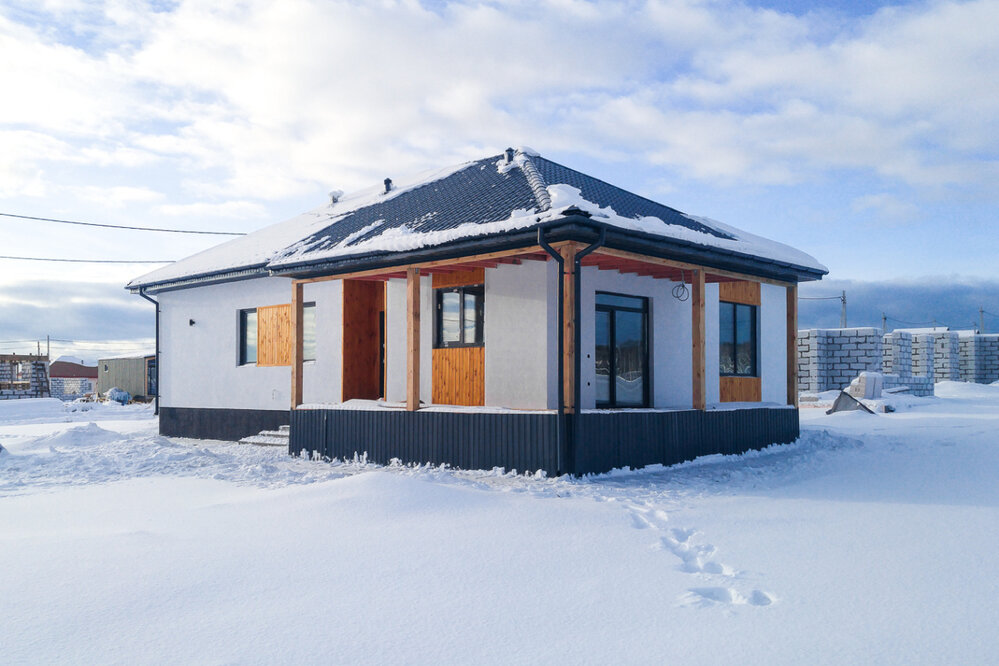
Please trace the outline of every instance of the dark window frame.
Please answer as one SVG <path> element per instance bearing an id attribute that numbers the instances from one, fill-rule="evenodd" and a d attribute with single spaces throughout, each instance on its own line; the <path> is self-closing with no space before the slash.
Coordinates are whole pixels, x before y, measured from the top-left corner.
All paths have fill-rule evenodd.
<path id="1" fill-rule="evenodd" d="M 484 284 L 438 288 L 434 290 L 434 304 L 435 308 L 434 327 L 434 348 L 484 347 Z M 459 293 L 459 333 L 460 339 L 456 341 L 443 341 L 443 298 L 445 293 Z M 473 294 L 477 296 L 475 315 L 475 328 L 474 339 L 470 341 L 466 340 L 465 299 L 465 294 Z"/>
<path id="2" fill-rule="evenodd" d="M 609 343 L 611 360 L 609 380 L 609 401 L 602 402 L 595 399 L 596 409 L 648 409 L 651 404 L 651 378 L 650 374 L 651 360 L 651 313 L 649 297 L 603 291 L 595 291 L 595 312 L 603 311 L 609 313 L 611 322 Z M 613 351 L 616 347 L 616 328 L 614 311 L 636 312 L 643 315 L 642 335 L 643 361 L 643 393 L 641 405 L 620 405 L 617 400 L 616 371 L 616 357 Z M 601 295 L 638 300 L 642 303 L 641 307 L 631 307 L 619 304 L 603 304 L 598 302 Z M 594 327 L 597 322 L 594 318 Z"/>
<path id="3" fill-rule="evenodd" d="M 247 308 L 238 310 L 237 316 L 238 366 L 257 365 L 259 338 L 259 330 L 258 321 L 256 318 L 257 308 Z M 247 337 L 247 316 L 252 313 L 255 317 L 254 322 L 256 340 L 253 350 L 254 352 L 252 360 L 248 359 Z"/>
<path id="4" fill-rule="evenodd" d="M 759 305 L 725 301 L 719 301 L 719 377 L 759 377 Z M 750 312 L 749 320 L 751 324 L 749 346 L 752 351 L 751 371 L 747 373 L 738 373 L 738 351 L 740 343 L 738 333 L 738 312 L 740 308 L 748 308 Z M 721 325 L 722 317 L 722 311 L 723 307 L 732 307 L 732 338 L 733 342 L 731 363 L 736 372 L 728 373 L 722 371 L 723 364 L 721 359 L 722 353 L 721 343 L 722 337 Z"/>

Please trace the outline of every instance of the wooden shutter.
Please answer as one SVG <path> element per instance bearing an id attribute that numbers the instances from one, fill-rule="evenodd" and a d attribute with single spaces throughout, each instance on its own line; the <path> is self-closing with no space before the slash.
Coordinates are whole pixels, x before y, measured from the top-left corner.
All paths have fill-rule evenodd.
<path id="1" fill-rule="evenodd" d="M 292 358 L 292 347 L 291 304 L 257 307 L 258 347 L 257 366 L 290 366 Z"/>

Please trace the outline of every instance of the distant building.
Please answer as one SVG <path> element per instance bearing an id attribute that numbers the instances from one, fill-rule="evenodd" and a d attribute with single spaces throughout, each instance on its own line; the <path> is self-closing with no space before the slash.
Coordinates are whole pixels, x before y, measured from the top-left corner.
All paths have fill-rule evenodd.
<path id="1" fill-rule="evenodd" d="M 48 357 L 32 355 L 0 355 L 0 399 L 4 400 L 15 399 L 49 397 Z"/>
<path id="2" fill-rule="evenodd" d="M 103 394 L 112 388 L 116 387 L 129 393 L 136 399 L 151 399 L 157 395 L 155 363 L 155 354 L 146 355 L 104 359 L 98 360 L 97 387 L 97 392 Z"/>
<path id="3" fill-rule="evenodd" d="M 64 400 L 73 400 L 95 392 L 99 368 L 95 365 L 88 365 L 79 360 L 68 357 L 61 357 L 49 365 L 49 374 L 52 397 Z"/>

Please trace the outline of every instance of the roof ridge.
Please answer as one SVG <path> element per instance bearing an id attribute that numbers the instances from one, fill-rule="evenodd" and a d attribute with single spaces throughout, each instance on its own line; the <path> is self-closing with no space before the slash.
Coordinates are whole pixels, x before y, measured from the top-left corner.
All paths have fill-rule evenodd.
<path id="1" fill-rule="evenodd" d="M 532 161 L 530 153 L 522 149 L 517 148 L 517 156 L 521 158 L 518 162 L 521 169 L 525 176 L 539 206 L 539 212 L 545 212 L 551 209 L 551 198 L 548 192 L 546 182 Z"/>

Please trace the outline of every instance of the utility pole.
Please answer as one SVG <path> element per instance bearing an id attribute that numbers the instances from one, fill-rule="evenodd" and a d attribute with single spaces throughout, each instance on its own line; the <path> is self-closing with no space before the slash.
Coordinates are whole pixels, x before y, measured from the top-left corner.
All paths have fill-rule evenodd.
<path id="1" fill-rule="evenodd" d="M 47 355 L 46 353 L 47 358 L 51 359 L 50 344 L 50 335 L 47 335 L 46 337 L 47 351 Z"/>
<path id="2" fill-rule="evenodd" d="M 882 316 L 882 333 L 886 335 L 887 331 L 886 315 L 883 311 Z"/>
<path id="3" fill-rule="evenodd" d="M 36 341 L 36 354 L 37 356 L 41 356 L 40 351 L 40 341 Z"/>
<path id="4" fill-rule="evenodd" d="M 847 303 L 845 290 L 843 290 L 841 294 L 841 317 L 840 328 L 847 328 Z"/>
<path id="5" fill-rule="evenodd" d="M 979 324 L 979 333 L 983 334 L 985 333 L 984 320 L 984 309 L 980 305 L 979 313 L 980 317 Z"/>

